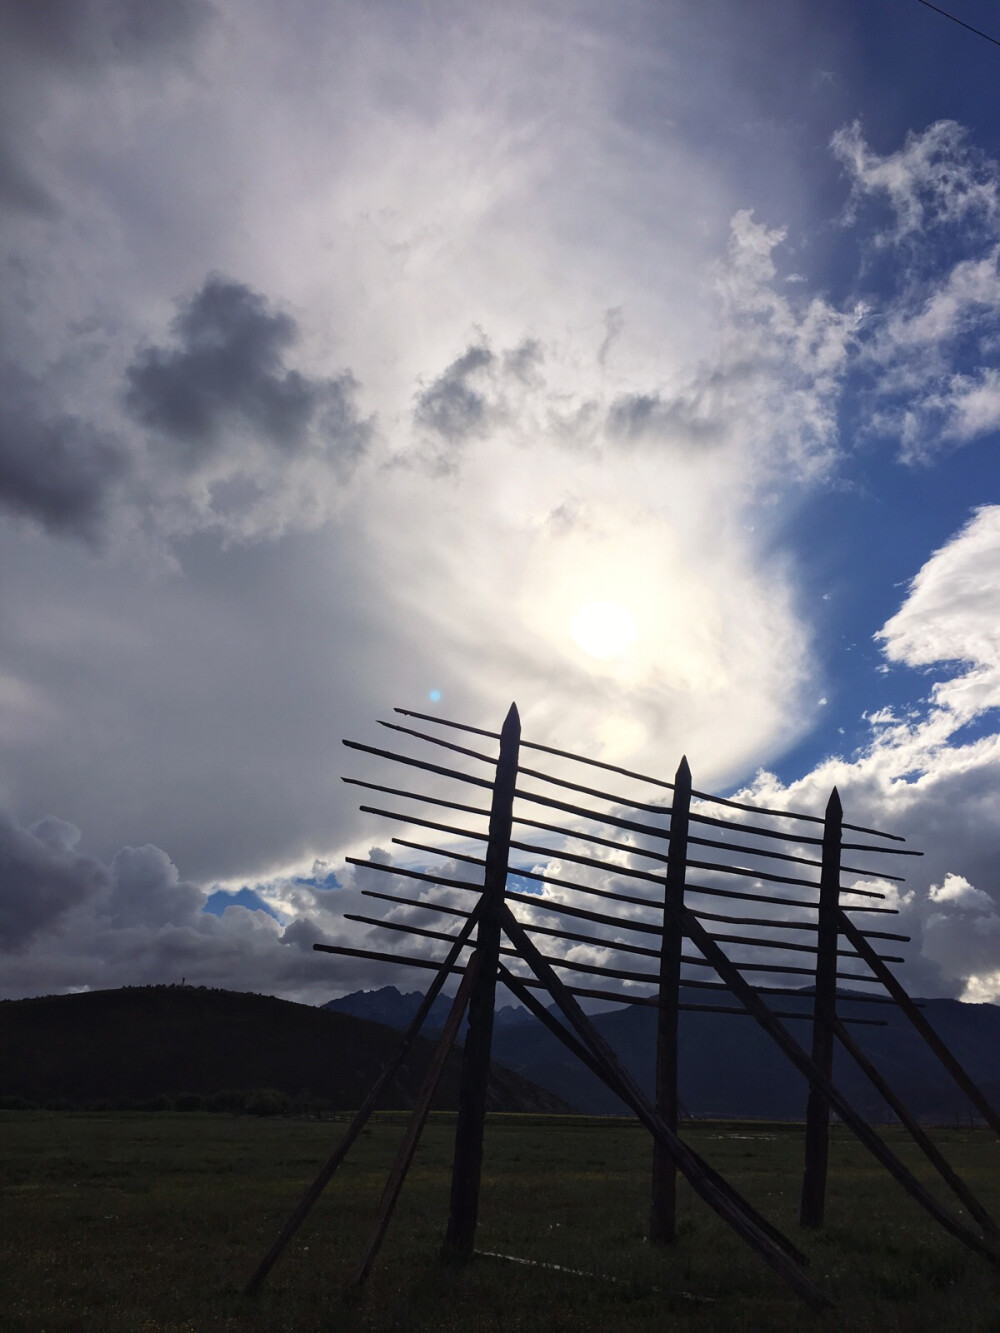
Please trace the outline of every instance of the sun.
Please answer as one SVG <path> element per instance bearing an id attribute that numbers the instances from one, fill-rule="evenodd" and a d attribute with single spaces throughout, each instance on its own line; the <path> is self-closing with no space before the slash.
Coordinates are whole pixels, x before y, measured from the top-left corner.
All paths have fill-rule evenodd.
<path id="1" fill-rule="evenodd" d="M 623 604 L 612 601 L 593 601 L 580 606 L 574 614 L 570 624 L 570 633 L 577 645 L 588 655 L 597 659 L 606 660 L 622 656 L 627 652 L 636 636 L 636 622 L 631 612 Z"/>

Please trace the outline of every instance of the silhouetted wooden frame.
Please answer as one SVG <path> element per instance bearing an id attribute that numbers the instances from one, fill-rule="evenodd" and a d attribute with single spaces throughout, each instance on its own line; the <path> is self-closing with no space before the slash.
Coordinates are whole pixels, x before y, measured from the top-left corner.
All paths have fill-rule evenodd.
<path id="1" fill-rule="evenodd" d="M 407 1173 L 442 1070 L 468 1004 L 469 1026 L 462 1063 L 446 1251 L 459 1259 L 474 1254 L 497 978 L 636 1114 L 654 1137 L 649 1238 L 656 1243 L 674 1239 L 677 1172 L 679 1168 L 699 1195 L 811 1306 L 821 1309 L 830 1302 L 799 1270 L 806 1257 L 678 1137 L 678 1013 L 687 1008 L 754 1017 L 809 1083 L 801 1224 L 821 1226 L 824 1211 L 830 1110 L 834 1110 L 923 1208 L 972 1250 L 1000 1268 L 997 1251 L 929 1194 L 832 1084 L 834 1042 L 840 1041 L 986 1235 L 996 1235 L 995 1223 L 846 1031 L 845 1024 L 878 1022 L 837 1017 L 837 977 L 878 984 L 888 993 L 858 998 L 900 1007 L 992 1128 L 1000 1133 L 999 1117 L 890 971 L 869 939 L 907 939 L 889 932 L 860 930 L 847 913 L 896 910 L 841 902 L 841 893 L 870 900 L 885 897 L 875 890 L 841 889 L 841 873 L 876 874 L 842 865 L 843 849 L 919 856 L 910 850 L 843 841 L 844 829 L 898 843 L 897 836 L 845 822 L 836 788 L 822 817 L 761 808 L 694 790 L 685 758 L 671 784 L 617 766 L 522 740 L 516 705 L 512 705 L 500 734 L 398 708 L 406 716 L 500 741 L 498 759 L 412 727 L 381 725 L 491 766 L 489 778 L 348 740 L 348 748 L 491 791 L 488 833 L 364 805 L 362 809 L 427 829 L 486 842 L 485 859 L 448 849 L 448 857 L 482 868 L 482 886 L 405 867 L 349 860 L 389 874 L 478 894 L 473 910 L 366 890 L 369 895 L 460 917 L 458 934 L 349 914 L 354 921 L 450 943 L 441 962 L 353 946 L 316 944 L 319 950 L 429 968 L 437 973 L 400 1046 L 324 1167 L 247 1283 L 248 1293 L 259 1286 L 339 1165 L 412 1043 L 451 971 L 463 977 L 388 1181 L 355 1281 L 363 1282 L 374 1261 Z M 645 856 L 666 865 L 664 876 L 562 849 L 559 859 L 661 887 L 660 923 L 615 917 L 564 903 L 545 902 L 547 912 L 658 937 L 659 949 L 612 943 L 609 947 L 658 959 L 657 974 L 543 956 L 530 938 L 533 932 L 582 942 L 599 937 L 521 923 L 509 903 L 538 904 L 538 898 L 506 889 L 511 851 L 548 855 L 545 847 L 511 839 L 514 823 Z M 658 1008 L 655 1099 L 651 1101 L 620 1063 L 577 1003 L 576 995 L 651 1005 Z M 671 791 L 670 810 L 520 766 L 521 748 L 538 750 Z M 792 1038 L 762 996 L 796 993 L 778 985 L 752 986 L 742 974 L 753 970 L 814 976 L 811 1055 Z M 515 815 L 515 798 L 667 842 L 665 853 Z M 692 909 L 685 893 L 818 910 L 817 922 L 731 917 Z M 688 869 L 819 890 L 819 903 L 688 881 Z M 732 961 L 719 947 L 722 942 L 815 952 L 815 969 Z M 819 847 L 821 860 L 690 835 L 690 824 Z M 822 838 L 711 816 L 692 808 L 692 798 L 765 818 L 822 824 Z M 709 934 L 705 920 L 816 932 L 816 946 L 763 937 Z M 523 877 L 643 908 L 655 908 L 654 900 L 530 870 L 514 870 Z M 562 981 L 553 968 L 657 985 L 654 997 L 577 986 Z M 346 777 L 354 785 L 480 817 L 487 811 L 435 796 Z M 520 787 L 521 776 L 614 804 L 612 815 Z M 751 866 L 755 855 L 820 868 L 819 883 Z M 680 1002 L 680 985 L 724 991 L 739 1002 L 736 1008 Z M 719 848 L 749 864 L 691 860 L 688 844 Z M 719 981 L 681 981 L 681 963 L 710 966 Z M 839 970 L 838 955 L 856 958 L 870 968 L 870 976 Z M 568 1026 L 555 1020 L 534 993 L 539 988 L 553 998 Z M 623 815 L 628 808 L 671 819 L 668 828 Z M 441 856 L 436 846 L 396 838 L 397 845 Z M 500 956 L 527 963 L 533 976 L 517 976 Z M 683 953 L 685 939 L 695 945 L 696 955 Z M 463 966 L 460 954 L 472 947 L 472 959 Z M 837 948 L 842 935 L 854 952 Z"/>

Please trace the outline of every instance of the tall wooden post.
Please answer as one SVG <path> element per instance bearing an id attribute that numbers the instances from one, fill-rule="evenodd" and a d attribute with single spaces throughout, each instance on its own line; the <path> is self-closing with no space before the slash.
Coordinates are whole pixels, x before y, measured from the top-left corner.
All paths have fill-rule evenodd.
<path id="1" fill-rule="evenodd" d="M 811 1060 L 827 1081 L 832 1080 L 836 1017 L 837 956 L 842 828 L 842 806 L 838 791 L 834 786 L 826 808 L 822 849 Z M 811 1084 L 807 1104 L 805 1159 L 800 1212 L 801 1226 L 814 1228 L 822 1225 L 824 1216 L 829 1134 L 829 1105 L 822 1093 Z"/>
<path id="2" fill-rule="evenodd" d="M 657 1111 L 674 1135 L 678 1126 L 678 1016 L 681 957 L 683 941 L 682 921 L 691 794 L 691 772 L 685 755 L 676 772 L 671 816 L 669 849 L 665 881 L 663 927 L 659 973 L 659 996 L 655 1098 Z M 661 1140 L 654 1138 L 650 1222 L 650 1242 L 665 1243 L 674 1240 L 676 1233 L 676 1163 Z"/>
<path id="3" fill-rule="evenodd" d="M 483 891 L 483 908 L 477 936 L 478 974 L 469 1002 L 469 1020 L 461 1076 L 446 1251 L 456 1258 L 468 1258 L 473 1250 L 478 1211 L 485 1117 L 501 931 L 499 914 L 504 901 L 520 740 L 520 721 L 516 705 L 512 703 L 501 732 L 499 755 L 493 789 Z"/>

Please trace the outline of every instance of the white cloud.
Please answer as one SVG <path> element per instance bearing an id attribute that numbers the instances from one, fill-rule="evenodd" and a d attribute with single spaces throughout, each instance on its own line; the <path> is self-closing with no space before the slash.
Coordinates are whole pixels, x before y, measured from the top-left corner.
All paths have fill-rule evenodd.
<path id="1" fill-rule="evenodd" d="M 945 662 L 962 662 L 967 668 L 962 673 L 934 684 L 932 698 L 942 712 L 938 722 L 957 726 L 1000 704 L 1000 505 L 983 506 L 956 537 L 931 557 L 912 582 L 905 603 L 877 634 L 888 660 L 917 668 Z"/>
<path id="2" fill-rule="evenodd" d="M 832 785 L 838 785 L 847 820 L 906 836 L 908 846 L 925 852 L 921 860 L 898 861 L 892 869 L 907 876 L 907 892 L 888 901 L 900 908 L 899 928 L 915 937 L 902 976 L 911 993 L 960 993 L 966 998 L 986 998 L 1000 952 L 1000 813 L 995 797 L 1000 784 L 1000 733 L 989 727 L 990 712 L 1000 706 L 1000 677 L 997 673 L 997 629 L 1000 600 L 1000 506 L 980 508 L 968 524 L 928 560 L 911 584 L 905 601 L 877 635 L 891 661 L 923 669 L 936 668 L 937 679 L 924 706 L 900 717 L 885 709 L 872 715 L 873 740 L 856 759 L 830 759 L 801 780 L 783 789 L 771 775 L 762 774 L 748 791 L 760 802 L 819 812 Z M 960 729 L 975 721 L 982 734 L 965 740 Z"/>
<path id="3" fill-rule="evenodd" d="M 901 462 L 926 463 L 948 450 L 990 434 L 1000 421 L 996 368 L 997 330 L 1000 325 L 1000 287 L 998 233 L 1000 226 L 1000 175 L 996 162 L 970 148 L 965 131 L 953 122 L 936 122 L 920 133 L 910 132 L 901 150 L 881 156 L 868 146 L 859 122 L 836 133 L 831 146 L 848 173 L 852 192 L 846 221 L 859 225 L 863 206 L 888 202 L 893 219 L 889 224 L 866 217 L 864 233 L 867 245 L 900 247 L 887 292 L 882 289 L 870 312 L 857 365 L 873 378 L 868 413 L 874 433 L 897 441 Z"/>
<path id="4" fill-rule="evenodd" d="M 830 142 L 834 153 L 841 162 L 851 183 L 855 211 L 866 196 L 883 197 L 892 210 L 894 224 L 883 233 L 882 243 L 899 243 L 930 227 L 970 223 L 993 224 L 1000 215 L 1000 199 L 992 163 L 985 163 L 979 153 L 968 145 L 966 131 L 955 121 L 938 121 L 922 132 L 909 132 L 901 149 L 881 156 L 867 144 L 860 121 L 837 131 Z"/>
<path id="5" fill-rule="evenodd" d="M 929 901 L 940 904 L 949 903 L 962 910 L 991 912 L 994 906 L 993 901 L 987 894 L 975 888 L 962 876 L 948 873 L 940 885 L 931 884 L 928 893 Z"/>

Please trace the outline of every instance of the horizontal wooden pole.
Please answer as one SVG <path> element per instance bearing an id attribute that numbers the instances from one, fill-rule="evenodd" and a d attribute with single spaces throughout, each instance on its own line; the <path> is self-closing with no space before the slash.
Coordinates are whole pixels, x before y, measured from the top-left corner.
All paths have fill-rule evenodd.
<path id="1" fill-rule="evenodd" d="M 571 889 L 585 894 L 654 910 L 659 906 L 656 899 L 625 894 L 580 883 L 544 873 L 509 865 L 508 876 L 514 877 Z M 395 845 L 481 867 L 486 864 L 483 858 L 405 839 L 395 837 L 391 840 Z M 659 888 L 659 880 L 653 876 L 653 881 Z"/>
<path id="2" fill-rule="evenodd" d="M 509 875 L 569 888 L 586 894 L 658 910 L 661 904 L 655 899 L 627 895 L 511 865 Z M 796 899 L 688 883 L 687 892 L 766 905 L 790 906 L 804 910 L 815 910 L 818 904 Z M 442 848 L 394 836 L 393 843 L 406 848 L 479 866 L 485 865 L 483 859 L 447 848 Z M 843 910 L 898 915 L 900 909 L 871 907 L 860 905 L 842 904 Z M 662 877 L 640 873 L 641 878 L 655 885 L 659 891 L 662 887 Z M 618 868 L 603 862 L 594 862 L 596 866 L 610 872 L 617 872 Z"/>
<path id="3" fill-rule="evenodd" d="M 570 904 L 546 905 L 544 898 L 538 898 L 532 893 L 508 893 L 504 895 L 508 902 L 523 902 L 529 906 L 543 905 L 544 910 L 565 916 L 579 917 L 586 921 L 596 921 L 603 925 L 610 925 L 616 929 L 649 934 L 660 934 L 660 926 L 650 925 L 645 922 L 628 922 L 622 917 L 607 916 L 581 908 L 574 908 Z M 446 912 L 452 916 L 467 916 L 463 909 L 442 905 L 419 898 L 404 898 L 392 893 L 376 893 L 374 889 L 360 889 L 364 897 L 379 898 L 413 908 L 427 908 L 433 912 Z M 475 889 L 475 885 L 462 884 L 456 880 L 452 880 L 452 888 Z M 659 949 L 645 949 L 640 952 L 659 955 Z M 617 945 L 604 945 L 604 948 L 617 948 Z M 540 925 L 531 929 L 541 929 Z"/>
<path id="4" fill-rule="evenodd" d="M 313 950 L 341 956 L 362 958 L 395 965 L 430 970 L 438 970 L 444 965 L 439 961 L 369 949 L 314 943 Z M 593 988 L 570 986 L 571 993 L 581 997 L 603 1000 L 612 1003 L 650 1007 L 659 1007 L 659 1000 L 654 996 L 638 996 L 620 992 Z M 740 1010 L 726 1006 L 701 1006 L 682 1002 L 679 1008 L 687 1010 L 739 1014 Z M 885 1026 L 880 1021 L 851 1018 L 843 1020 L 850 1024 L 869 1026 Z M 812 1017 L 808 1012 L 790 1012 L 779 1016 L 795 1019 Z M 447 970 L 459 975 L 465 972 L 464 964 L 455 963 Z M 683 980 L 682 985 L 695 987 L 696 983 Z M 710 988 L 722 990 L 728 989 L 720 984 Z M 762 993 L 769 993 L 769 988 L 759 988 Z M 526 979 L 525 985 L 537 984 Z M 783 991 L 788 995 L 794 992 Z"/>
<path id="5" fill-rule="evenodd" d="M 470 914 L 464 909 L 426 899 L 414 899 L 398 895 L 371 890 L 362 890 L 362 896 L 370 897 L 389 902 L 395 905 L 416 907 L 435 912 L 464 918 Z"/>
<path id="6" fill-rule="evenodd" d="M 606 951 L 623 952 L 658 959 L 660 955 L 659 948 L 646 948 L 617 941 L 610 942 L 599 937 L 531 923 L 521 922 L 532 935 L 543 935 L 576 943 L 583 943 Z M 371 925 L 412 930 L 418 933 L 430 933 L 408 923 L 387 922 L 385 918 L 375 918 L 345 913 L 345 919 Z M 387 895 L 373 895 L 400 902 L 404 905 L 424 907 L 432 905 L 416 900 L 396 900 Z M 456 915 L 466 915 L 456 908 L 437 909 Z M 438 933 L 437 938 L 444 939 L 453 937 Z"/>
<path id="7" fill-rule="evenodd" d="M 445 887 L 451 887 L 466 891 L 478 891 L 479 886 L 468 882 L 379 862 L 374 862 L 347 856 L 346 863 L 388 874 L 392 874 Z M 610 892 L 513 870 L 513 874 L 563 885 L 579 891 L 655 909 L 656 902 L 614 894 Z M 660 927 L 651 923 L 641 923 L 634 920 L 589 913 L 584 909 L 575 909 L 572 914 L 582 914 L 588 919 L 634 931 L 658 935 Z M 545 910 L 570 912 L 567 904 L 555 904 L 541 895 L 520 895 L 508 890 L 507 898 L 541 907 Z M 717 936 L 721 940 L 764 944 L 768 947 L 808 950 L 810 946 L 787 945 L 779 941 L 756 941 L 726 936 Z M 816 929 L 808 923 L 787 923 L 758 919 L 747 924 L 764 924 L 791 929 Z M 714 914 L 696 911 L 695 915 L 702 919 L 743 924 L 744 918 L 724 917 Z M 878 932 L 864 932 L 874 937 L 908 940 L 908 937 Z M 436 851 L 419 844 L 403 843 L 418 850 Z M 474 860 L 475 864 L 482 864 L 481 860 Z M 845 953 L 849 958 L 856 955 Z"/>
<path id="8" fill-rule="evenodd" d="M 657 884 L 661 884 L 662 876 L 570 852 L 564 849 L 556 850 L 511 839 L 510 849 L 598 869 L 607 874 Z M 732 865 L 688 859 L 687 865 L 692 868 L 712 871 L 772 883 L 788 884 L 818 890 L 818 882 Z M 424 819 L 414 815 L 362 804 L 360 811 L 474 841 L 486 841 L 486 833 Z M 874 899 L 884 899 L 885 895 L 875 891 L 844 888 L 843 892 Z M 614 843 L 606 843 L 631 853 L 636 849 Z M 765 901 L 761 895 L 756 895 L 759 901 Z M 594 842 L 604 841 L 595 837 Z"/>
<path id="9" fill-rule="evenodd" d="M 392 731 L 426 741 L 453 752 L 493 765 L 497 762 L 496 756 L 486 754 L 420 731 L 382 720 L 378 720 L 378 725 Z"/>
<path id="10" fill-rule="evenodd" d="M 421 760 L 392 751 L 345 739 L 341 742 L 347 748 L 398 763 L 440 776 L 447 777 L 473 785 L 492 789 L 492 780 L 475 777 L 474 775 Z"/>
<path id="11" fill-rule="evenodd" d="M 593 935 L 583 935 L 521 921 L 522 925 L 532 934 L 544 934 L 582 943 L 591 943 L 610 950 L 640 954 L 644 956 L 659 956 L 659 950 L 644 948 L 619 941 L 609 942 Z M 464 909 L 423 899 L 414 899 L 364 889 L 361 894 L 399 905 L 408 906 L 463 918 L 469 914 Z M 808 997 L 813 993 L 811 988 L 764 987 L 756 986 L 757 993 Z M 853 1004 L 870 1004 L 895 1005 L 895 1001 L 886 996 L 853 994 L 840 997 Z M 729 989 L 723 983 L 709 982 L 688 977 L 682 980 L 682 985 L 691 988 Z M 622 924 L 618 918 L 607 917 L 601 919 L 614 926 Z M 528 895 L 519 900 L 530 904 L 535 900 Z M 506 899 L 519 901 L 514 895 L 508 894 Z"/>
<path id="12" fill-rule="evenodd" d="M 815 954 L 818 948 L 815 944 L 766 939 L 732 934 L 720 934 L 713 932 L 713 938 L 720 943 L 733 943 L 750 946 L 789 950 Z M 837 949 L 837 955 L 857 961 L 861 957 L 853 950 Z M 904 963 L 903 957 L 879 955 L 884 962 Z"/>
<path id="13" fill-rule="evenodd" d="M 728 924 L 732 924 L 814 932 L 818 932 L 818 923 L 772 918 L 758 918 L 717 914 L 698 909 L 692 909 L 699 920 L 706 920 Z M 911 942 L 912 937 L 902 934 L 869 930 L 861 933 L 867 937 L 883 939 L 906 943 Z"/>
<path id="14" fill-rule="evenodd" d="M 417 871 L 404 867 L 352 857 L 345 857 L 345 863 L 382 873 L 390 874 L 425 882 L 444 887 L 451 887 L 463 889 L 477 888 L 482 886 L 471 885 L 466 881 L 435 875 L 429 873 Z"/>
<path id="15" fill-rule="evenodd" d="M 845 842 L 841 844 L 842 850 L 854 850 L 895 856 L 922 857 L 926 854 L 922 850 L 906 849 L 865 844 Z M 853 826 L 845 824 L 845 828 Z"/>
<path id="16" fill-rule="evenodd" d="M 655 986 L 658 981 L 658 974 L 588 963 L 552 955 L 543 955 L 550 965 L 584 974 Z M 449 943 L 454 943 L 454 937 L 448 933 L 403 922 L 396 922 L 381 918 L 374 918 L 352 913 L 345 915 L 345 919 L 354 921 L 388 931 L 405 933 Z M 758 972 L 774 975 L 794 975 L 813 976 L 814 969 L 794 966 L 735 961 L 734 965 L 743 973 Z M 713 968 L 713 964 L 700 955 L 681 954 L 681 963 L 696 967 Z M 877 978 L 837 972 L 838 978 L 877 984 Z M 501 953 L 507 955 L 517 952 L 502 946 Z M 531 925 L 519 923 L 531 933 Z"/>
<path id="17" fill-rule="evenodd" d="M 673 783 L 576 753 L 521 739 L 522 748 L 547 753 L 663 789 L 673 791 Z M 696 790 L 693 795 L 702 800 L 753 813 L 759 813 L 773 817 L 822 824 L 822 817 L 789 811 L 756 806 Z M 499 733 L 473 727 L 437 716 L 402 708 L 393 708 L 397 714 L 494 739 L 499 739 Z M 900 836 L 845 823 L 844 828 L 898 841 L 905 841 Z M 422 738 L 434 742 L 437 738 L 421 733 Z M 544 774 L 531 774 L 544 780 L 553 780 Z M 604 798 L 620 800 L 622 804 L 634 804 L 622 798 Z"/>

